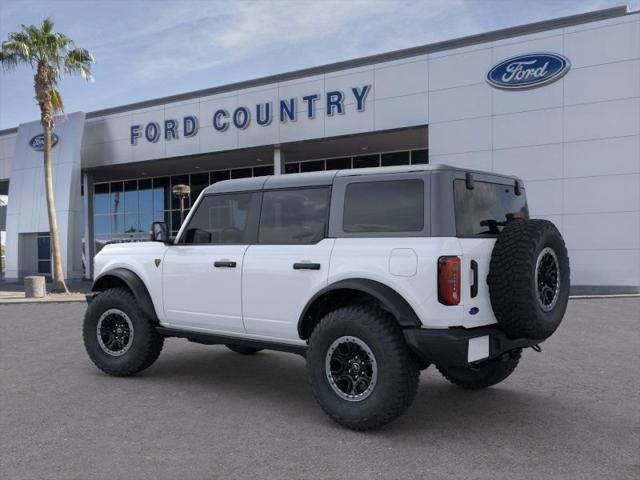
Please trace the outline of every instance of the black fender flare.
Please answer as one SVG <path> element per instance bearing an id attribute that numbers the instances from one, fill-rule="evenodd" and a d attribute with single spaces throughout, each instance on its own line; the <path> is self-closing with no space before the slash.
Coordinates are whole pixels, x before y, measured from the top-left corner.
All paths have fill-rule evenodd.
<path id="1" fill-rule="evenodd" d="M 318 292 L 307 302 L 298 320 L 298 333 L 301 338 L 305 338 L 305 321 L 310 309 L 316 300 L 329 292 L 339 290 L 355 290 L 370 295 L 379 301 L 381 305 L 395 317 L 399 325 L 403 327 L 420 327 L 422 323 L 413 309 L 403 296 L 390 287 L 382 283 L 373 280 L 360 278 L 353 278 L 355 279 L 342 280 L 329 285 Z"/>
<path id="2" fill-rule="evenodd" d="M 125 268 L 118 268 L 106 271 L 96 278 L 92 287 L 92 292 L 100 292 L 108 288 L 109 283 L 108 278 L 115 278 L 125 283 L 133 294 L 139 307 L 150 319 L 157 320 L 158 318 L 150 295 L 146 286 L 141 278 L 137 274 L 130 270 Z"/>

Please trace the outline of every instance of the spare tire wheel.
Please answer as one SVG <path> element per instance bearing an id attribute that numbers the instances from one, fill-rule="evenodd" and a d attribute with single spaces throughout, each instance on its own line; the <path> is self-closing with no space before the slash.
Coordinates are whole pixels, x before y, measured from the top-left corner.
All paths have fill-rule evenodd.
<path id="1" fill-rule="evenodd" d="M 507 222 L 497 239 L 492 253 L 488 278 L 491 305 L 498 322 L 505 333 L 512 338 L 546 339 L 557 329 L 564 315 L 569 297 L 570 281 L 569 259 L 563 238 L 552 222 L 539 219 L 515 219 Z"/>

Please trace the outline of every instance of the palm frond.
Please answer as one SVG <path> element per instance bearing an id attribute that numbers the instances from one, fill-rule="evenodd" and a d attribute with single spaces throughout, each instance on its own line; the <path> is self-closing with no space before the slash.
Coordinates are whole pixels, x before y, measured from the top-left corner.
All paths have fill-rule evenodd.
<path id="1" fill-rule="evenodd" d="M 63 113 L 64 111 L 64 107 L 62 99 L 60 94 L 58 90 L 56 89 L 52 89 L 51 92 L 51 102 L 53 109 L 55 113 Z"/>
<path id="2" fill-rule="evenodd" d="M 66 72 L 71 73 L 79 73 L 86 81 L 91 81 L 93 78 L 91 74 L 91 64 L 95 63 L 95 60 L 88 50 L 81 48 L 75 48 L 67 53 L 64 59 L 64 67 Z"/>

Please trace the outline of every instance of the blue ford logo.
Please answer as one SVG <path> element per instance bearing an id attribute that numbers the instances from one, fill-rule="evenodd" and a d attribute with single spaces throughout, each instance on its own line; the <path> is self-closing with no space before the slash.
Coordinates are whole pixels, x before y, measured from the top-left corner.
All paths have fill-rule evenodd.
<path id="1" fill-rule="evenodd" d="M 487 75 L 487 82 L 496 88 L 512 90 L 534 88 L 550 83 L 560 78 L 567 73 L 570 67 L 570 63 L 568 59 L 560 54 L 550 53 L 534 53 L 513 57 L 505 60 L 492 68 Z"/>
<path id="2" fill-rule="evenodd" d="M 31 138 L 29 144 L 34 150 L 39 151 L 44 151 L 45 145 L 44 134 L 38 134 Z M 59 137 L 54 133 L 52 133 L 52 140 L 51 144 L 52 148 L 58 143 Z"/>

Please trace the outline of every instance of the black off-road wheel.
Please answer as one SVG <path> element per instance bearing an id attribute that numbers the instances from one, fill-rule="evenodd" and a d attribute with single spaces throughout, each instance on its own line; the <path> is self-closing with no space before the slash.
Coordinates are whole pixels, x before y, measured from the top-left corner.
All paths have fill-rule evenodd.
<path id="1" fill-rule="evenodd" d="M 231 344 L 225 344 L 226 347 L 230 350 L 237 353 L 245 355 L 251 355 L 259 352 L 264 349 L 258 348 L 241 345 Z"/>
<path id="2" fill-rule="evenodd" d="M 124 377 L 133 375 L 151 366 L 158 357 L 163 347 L 164 337 L 157 333 L 154 322 L 145 315 L 136 303 L 134 295 L 128 290 L 120 288 L 115 288 L 102 292 L 94 298 L 88 306 L 83 323 L 83 337 L 86 350 L 93 363 L 102 371 L 113 376 Z"/>
<path id="3" fill-rule="evenodd" d="M 497 384 L 501 382 L 511 375 L 517 366 L 521 357 L 521 349 L 517 349 L 506 353 L 497 358 L 485 361 L 476 365 L 463 366 L 459 367 L 451 367 L 437 366 L 438 371 L 449 381 L 456 385 L 466 389 L 474 390 L 486 388 Z"/>
<path id="4" fill-rule="evenodd" d="M 491 305 L 497 320 L 504 332 L 511 338 L 546 339 L 558 328 L 566 310 L 570 287 L 570 271 L 568 254 L 562 236 L 552 222 L 539 219 L 515 219 L 507 222 L 497 240 L 492 253 L 488 278 Z"/>
<path id="5" fill-rule="evenodd" d="M 416 393 L 419 379 L 419 364 L 405 343 L 401 330 L 391 314 L 373 306 L 365 305 L 344 306 L 327 314 L 312 331 L 306 359 L 309 379 L 316 399 L 324 411 L 337 423 L 351 429 L 363 431 L 380 427 L 399 417 L 410 405 Z"/>

